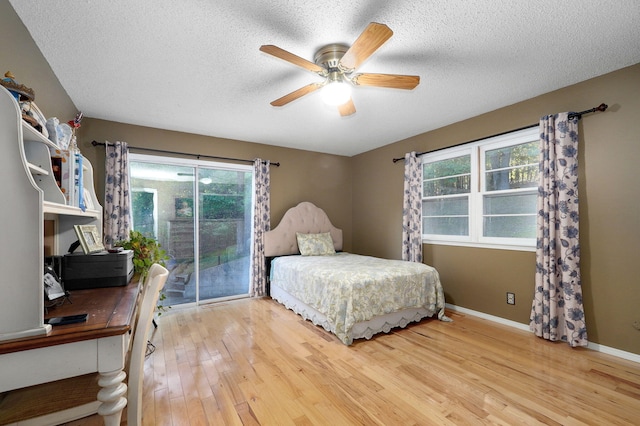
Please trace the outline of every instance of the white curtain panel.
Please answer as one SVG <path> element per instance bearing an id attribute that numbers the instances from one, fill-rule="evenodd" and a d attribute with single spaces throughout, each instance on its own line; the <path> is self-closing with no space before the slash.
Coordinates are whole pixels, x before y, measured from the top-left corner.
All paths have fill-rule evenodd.
<path id="1" fill-rule="evenodd" d="M 537 203 L 537 236 L 535 290 L 530 319 L 530 328 L 537 336 L 552 341 L 564 341 L 573 347 L 584 346 L 588 344 L 581 285 L 579 229 L 578 194 L 578 117 L 569 118 L 569 112 L 542 117 L 540 124 L 540 180 Z"/>
<path id="2" fill-rule="evenodd" d="M 403 211 L 402 255 L 402 259 L 408 261 L 422 263 L 422 229 L 421 206 L 422 202 L 421 198 L 422 188 L 422 165 L 415 151 L 405 154 L 404 165 L 404 188 Z"/>
<path id="3" fill-rule="evenodd" d="M 252 297 L 258 297 L 266 294 L 266 271 L 264 247 L 264 233 L 270 230 L 270 162 L 259 159 L 255 159 L 254 164 L 255 196 L 254 213 L 254 233 L 252 263 L 252 280 L 249 295 Z"/>
<path id="4" fill-rule="evenodd" d="M 128 164 L 128 143 L 119 141 L 114 143 L 106 142 L 105 146 L 106 150 L 106 155 L 105 166 L 106 170 L 105 193 L 104 218 L 104 243 L 106 248 L 112 248 L 115 243 L 129 238 L 130 224 L 130 201 L 129 192 L 130 190 Z"/>

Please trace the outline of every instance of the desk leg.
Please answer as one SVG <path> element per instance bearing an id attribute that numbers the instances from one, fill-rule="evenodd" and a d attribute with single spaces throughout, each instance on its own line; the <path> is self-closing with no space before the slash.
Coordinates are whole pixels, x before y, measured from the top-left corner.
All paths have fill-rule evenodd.
<path id="1" fill-rule="evenodd" d="M 100 377 L 98 382 L 101 388 L 98 394 L 97 399 L 102 403 L 98 410 L 98 414 L 102 416 L 104 421 L 105 426 L 115 426 L 120 425 L 122 412 L 127 403 L 126 397 L 127 389 L 127 385 L 123 382 L 127 374 L 121 370 L 105 373 L 100 373 Z"/>

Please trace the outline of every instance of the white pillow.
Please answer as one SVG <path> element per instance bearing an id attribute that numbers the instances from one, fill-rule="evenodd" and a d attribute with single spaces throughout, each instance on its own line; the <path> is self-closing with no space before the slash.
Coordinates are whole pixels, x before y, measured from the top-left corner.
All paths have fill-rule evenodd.
<path id="1" fill-rule="evenodd" d="M 302 256 L 315 256 L 336 254 L 333 241 L 329 232 L 325 233 L 313 234 L 296 233 L 298 248 Z"/>

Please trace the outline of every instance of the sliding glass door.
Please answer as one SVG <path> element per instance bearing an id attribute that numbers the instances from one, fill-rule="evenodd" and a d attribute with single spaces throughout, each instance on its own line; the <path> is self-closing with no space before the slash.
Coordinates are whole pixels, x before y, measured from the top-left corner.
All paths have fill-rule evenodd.
<path id="1" fill-rule="evenodd" d="M 167 263 L 170 274 L 165 287 L 166 305 L 196 303 L 244 296 L 248 294 L 250 278 L 250 256 L 252 228 L 253 167 L 134 154 L 130 154 L 130 160 L 133 228 L 157 239 L 170 257 Z"/>

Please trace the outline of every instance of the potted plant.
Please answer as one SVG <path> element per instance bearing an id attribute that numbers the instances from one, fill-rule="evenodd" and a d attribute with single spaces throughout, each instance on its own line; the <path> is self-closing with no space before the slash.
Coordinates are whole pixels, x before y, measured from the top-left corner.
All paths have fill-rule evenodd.
<path id="1" fill-rule="evenodd" d="M 139 275 L 140 279 L 143 283 L 151 266 L 155 263 L 165 266 L 165 261 L 169 259 L 166 253 L 156 239 L 146 236 L 138 231 L 130 230 L 129 239 L 117 242 L 116 245 L 125 249 L 133 251 L 133 260 L 134 272 Z M 167 298 L 163 291 L 160 296 L 160 303 Z M 161 312 L 166 308 L 171 308 L 159 304 L 158 308 Z"/>

